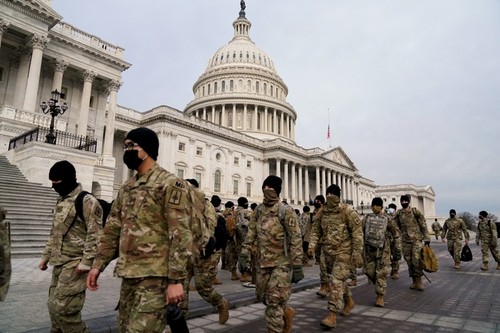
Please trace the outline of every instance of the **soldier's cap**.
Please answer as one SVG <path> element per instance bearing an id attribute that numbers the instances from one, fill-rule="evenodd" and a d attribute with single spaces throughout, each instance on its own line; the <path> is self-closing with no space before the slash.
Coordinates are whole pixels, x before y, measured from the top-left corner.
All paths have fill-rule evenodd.
<path id="1" fill-rule="evenodd" d="M 215 195 L 214 194 L 211 198 L 210 202 L 211 202 L 214 207 L 219 207 L 221 203 L 221 198 L 219 196 Z"/>
<path id="2" fill-rule="evenodd" d="M 340 197 L 341 190 L 339 186 L 335 184 L 331 184 L 326 190 L 326 195 L 330 194 L 337 195 L 335 196 Z"/>
<path id="3" fill-rule="evenodd" d="M 397 206 L 393 203 L 392 203 L 387 206 L 390 208 L 397 209 Z"/>
<path id="4" fill-rule="evenodd" d="M 74 166 L 69 161 L 63 160 L 64 161 L 59 161 L 54 164 L 51 168 L 49 172 L 49 179 L 53 181 L 76 180 L 76 170 Z"/>
<path id="5" fill-rule="evenodd" d="M 482 211 L 478 214 L 481 216 L 485 218 L 487 218 L 488 214 L 486 211 Z"/>
<path id="6" fill-rule="evenodd" d="M 303 208 L 303 212 L 307 212 L 305 213 L 310 212 L 310 207 L 308 206 L 304 206 Z"/>
<path id="7" fill-rule="evenodd" d="M 148 128 L 144 127 L 140 127 L 135 129 L 134 129 L 127 133 L 125 140 L 130 140 L 139 145 L 149 156 L 155 160 L 157 160 L 159 147 L 159 140 L 157 134 L 152 130 Z"/>
<path id="8" fill-rule="evenodd" d="M 410 202 L 410 196 L 406 194 L 405 195 L 401 195 L 400 200 L 400 202 L 407 201 L 405 202 Z"/>
<path id="9" fill-rule="evenodd" d="M 263 190 L 265 186 L 267 186 L 274 189 L 279 197 L 281 191 L 282 185 L 282 181 L 280 177 L 273 175 L 269 175 L 264 181 L 262 187 Z"/>
<path id="10" fill-rule="evenodd" d="M 325 204 L 326 200 L 324 196 L 320 194 L 321 195 L 317 195 L 314 200 L 314 201 L 318 201 L 322 204 Z"/>
<path id="11" fill-rule="evenodd" d="M 257 203 L 252 203 L 250 206 L 252 210 L 255 210 L 256 206 L 257 208 Z"/>
<path id="12" fill-rule="evenodd" d="M 225 203 L 225 207 L 228 208 L 232 208 L 234 205 L 235 204 L 231 201 L 229 201 Z"/>
<path id="13" fill-rule="evenodd" d="M 378 197 L 374 197 L 372 200 L 371 206 L 376 206 L 383 207 L 383 202 L 382 198 Z"/>
<path id="14" fill-rule="evenodd" d="M 248 202 L 247 198 L 243 197 L 239 197 L 237 201 L 239 207 L 240 206 L 245 206 L 243 205 L 248 204 Z"/>
<path id="15" fill-rule="evenodd" d="M 187 179 L 185 180 L 194 186 L 194 187 L 199 188 L 199 184 L 197 180 L 195 179 Z"/>
<path id="16" fill-rule="evenodd" d="M 449 213 L 449 214 L 453 214 L 456 215 L 456 213 L 455 209 L 451 209 Z"/>

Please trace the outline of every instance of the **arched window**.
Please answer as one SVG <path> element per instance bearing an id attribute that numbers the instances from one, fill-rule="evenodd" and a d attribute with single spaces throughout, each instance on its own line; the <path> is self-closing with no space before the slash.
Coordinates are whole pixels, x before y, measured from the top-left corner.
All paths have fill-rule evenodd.
<path id="1" fill-rule="evenodd" d="M 212 94 L 211 93 L 211 86 L 212 85 L 208 84 L 208 95 Z"/>
<path id="2" fill-rule="evenodd" d="M 247 90 L 250 91 L 251 91 L 251 80 L 247 80 Z"/>
<path id="3" fill-rule="evenodd" d="M 256 93 L 260 93 L 260 84 L 258 80 L 256 83 Z"/>
<path id="4" fill-rule="evenodd" d="M 221 190 L 221 172 L 220 170 L 216 170 L 214 176 L 214 192 L 220 192 Z"/>
<path id="5" fill-rule="evenodd" d="M 267 83 L 264 83 L 264 87 L 263 91 L 266 96 L 267 94 Z"/>
<path id="6" fill-rule="evenodd" d="M 230 91 L 234 91 L 234 81 L 232 80 L 230 80 Z"/>
<path id="7" fill-rule="evenodd" d="M 222 81 L 221 86 L 221 90 L 224 94 L 225 90 L 225 81 Z"/>
<path id="8" fill-rule="evenodd" d="M 216 94 L 218 90 L 218 84 L 216 81 L 214 84 L 214 94 Z"/>

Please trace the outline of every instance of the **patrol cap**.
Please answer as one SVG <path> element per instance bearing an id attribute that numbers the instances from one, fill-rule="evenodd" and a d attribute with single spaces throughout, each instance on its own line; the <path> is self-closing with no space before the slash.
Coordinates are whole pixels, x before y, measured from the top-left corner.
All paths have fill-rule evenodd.
<path id="1" fill-rule="evenodd" d="M 65 160 L 57 162 L 51 167 L 51 168 L 49 172 L 49 179 L 53 181 L 76 180 L 76 170 L 74 166 L 69 161 Z"/>
<path id="2" fill-rule="evenodd" d="M 155 160 L 157 160 L 159 147 L 159 140 L 157 134 L 152 130 L 148 128 L 144 127 L 140 127 L 129 131 L 124 140 L 130 140 L 139 145 L 149 156 Z"/>

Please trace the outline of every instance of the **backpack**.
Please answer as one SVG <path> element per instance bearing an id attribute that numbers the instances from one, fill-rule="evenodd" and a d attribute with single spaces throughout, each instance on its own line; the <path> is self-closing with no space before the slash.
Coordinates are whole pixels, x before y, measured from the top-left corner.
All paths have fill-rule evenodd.
<path id="1" fill-rule="evenodd" d="M 494 222 L 496 226 L 497 236 L 497 238 L 500 238 L 500 222 Z M 491 221 L 490 222 L 491 224 Z"/>
<path id="2" fill-rule="evenodd" d="M 226 227 L 227 233 L 230 238 L 234 237 L 236 228 L 236 221 L 234 217 L 234 215 L 232 212 L 225 216 Z"/>
<path id="3" fill-rule="evenodd" d="M 216 250 L 223 249 L 225 249 L 227 245 L 228 239 L 228 235 L 226 227 L 226 221 L 222 214 L 216 214 L 217 216 L 217 222 L 214 233 L 214 236 L 216 240 L 216 244 L 215 246 Z"/>
<path id="4" fill-rule="evenodd" d="M 437 272 L 439 264 L 438 259 L 435 253 L 430 246 L 431 245 L 424 245 L 422 249 L 422 269 L 426 272 L 431 272 L 429 273 Z"/>
<path id="5" fill-rule="evenodd" d="M 365 224 L 364 237 L 365 244 L 378 249 L 383 249 L 386 241 L 386 233 L 388 222 L 388 216 L 381 216 L 373 214 L 368 214 L 367 219 Z"/>
<path id="6" fill-rule="evenodd" d="M 473 256 L 470 247 L 466 244 L 462 247 L 461 256 L 460 260 L 464 262 L 468 262 L 473 260 Z"/>
<path id="7" fill-rule="evenodd" d="M 80 217 L 81 221 L 85 221 L 85 219 L 83 213 L 83 201 L 84 197 L 88 194 L 94 196 L 93 194 L 86 191 L 81 191 L 78 195 L 75 200 L 75 202 L 76 216 Z M 105 200 L 101 199 L 97 199 L 101 207 L 103 212 L 102 217 L 102 227 L 104 228 L 106 220 L 110 212 L 112 203 L 108 202 Z M 72 224 L 73 225 L 75 221 L 73 221 Z M 76 221 L 76 217 L 75 218 Z"/>

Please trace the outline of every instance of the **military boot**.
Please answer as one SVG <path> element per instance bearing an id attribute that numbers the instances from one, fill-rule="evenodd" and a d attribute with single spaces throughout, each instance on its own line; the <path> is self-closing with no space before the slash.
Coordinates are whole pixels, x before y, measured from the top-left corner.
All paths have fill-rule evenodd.
<path id="1" fill-rule="evenodd" d="M 379 294 L 377 294 L 377 296 L 375 306 L 378 307 L 384 307 L 384 302 L 383 295 Z"/>
<path id="2" fill-rule="evenodd" d="M 231 280 L 239 280 L 240 278 L 235 269 L 234 268 L 231 272 Z"/>
<path id="3" fill-rule="evenodd" d="M 500 261 L 498 264 L 497 262 L 497 266 L 496 269 L 499 270 L 500 270 Z"/>
<path id="4" fill-rule="evenodd" d="M 345 299 L 344 306 L 344 307 L 341 313 L 339 313 L 343 316 L 349 316 L 351 311 L 354 307 L 355 305 L 354 301 L 352 297 L 348 297 Z"/>
<path id="5" fill-rule="evenodd" d="M 460 267 L 460 262 L 456 261 L 455 260 L 454 267 L 455 269 L 459 269 Z"/>
<path id="6" fill-rule="evenodd" d="M 416 289 L 420 291 L 423 291 L 424 289 L 422 280 L 422 276 L 418 276 L 420 277 L 416 277 L 416 281 L 415 288 Z"/>
<path id="7" fill-rule="evenodd" d="M 481 270 L 486 271 L 488 270 L 488 263 L 483 263 L 482 267 L 481 265 Z M 497 268 L 498 270 L 498 267 Z"/>
<path id="8" fill-rule="evenodd" d="M 292 327 L 292 322 L 294 317 L 296 313 L 296 311 L 294 308 L 287 306 L 286 306 L 284 310 L 284 314 L 283 319 L 284 317 L 284 322 L 283 333 L 291 333 Z"/>
<path id="9" fill-rule="evenodd" d="M 229 317 L 229 303 L 227 299 L 224 298 L 223 297 L 217 306 L 217 307 L 219 315 L 219 324 L 223 324 L 226 323 Z"/>
<path id="10" fill-rule="evenodd" d="M 399 279 L 399 276 L 398 271 L 392 271 L 390 275 L 393 280 L 395 280 Z"/>
<path id="11" fill-rule="evenodd" d="M 217 277 L 213 280 L 212 284 L 215 285 L 219 285 L 223 284 L 223 281 L 219 280 Z"/>
<path id="12" fill-rule="evenodd" d="M 241 274 L 240 278 L 240 282 L 250 282 L 252 281 L 252 277 L 250 273 L 246 273 L 246 272 L 242 274 Z"/>
<path id="13" fill-rule="evenodd" d="M 413 290 L 417 289 L 416 288 L 416 277 L 412 277 L 412 281 L 413 281 L 409 288 Z"/>
<path id="14" fill-rule="evenodd" d="M 330 311 L 326 317 L 320 322 L 321 326 L 323 326 L 327 328 L 335 328 L 336 326 L 336 313 L 332 311 Z"/>
<path id="15" fill-rule="evenodd" d="M 329 285 L 327 284 L 321 284 L 320 289 L 320 290 L 316 292 L 316 295 L 321 297 L 322 298 L 326 297 L 328 295 L 329 291 Z"/>

